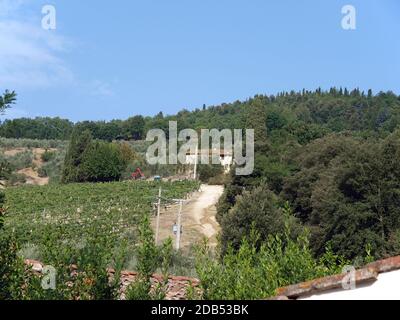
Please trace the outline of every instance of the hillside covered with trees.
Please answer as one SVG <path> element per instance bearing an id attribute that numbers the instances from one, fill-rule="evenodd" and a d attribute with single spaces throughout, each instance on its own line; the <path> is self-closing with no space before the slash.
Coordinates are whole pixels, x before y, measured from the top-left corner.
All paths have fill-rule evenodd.
<path id="1" fill-rule="evenodd" d="M 199 130 L 205 128 L 254 128 L 256 132 L 256 156 L 254 173 L 247 177 L 232 176 L 227 179 L 225 193 L 218 206 L 218 219 L 222 226 L 222 247 L 227 248 L 228 244 L 238 247 L 253 225 L 261 235 L 260 243 L 271 235 L 281 232 L 285 223 L 281 213 L 283 207 L 288 204 L 293 212 L 292 227 L 294 236 L 306 226 L 310 233 L 311 245 L 316 255 L 321 255 L 329 245 L 336 253 L 352 259 L 362 256 L 367 249 L 379 257 L 400 252 L 400 215 L 398 211 L 400 200 L 400 166 L 397 161 L 400 150 L 400 97 L 391 92 L 382 92 L 375 95 L 371 92 L 333 88 L 328 91 L 321 90 L 283 93 L 273 96 L 259 95 L 246 101 L 201 108 L 193 111 L 183 110 L 176 115 L 164 116 L 161 112 L 153 117 L 136 116 L 128 119 L 105 122 L 84 121 L 75 124 L 70 121 L 56 118 L 17 119 L 3 122 L 0 127 L 0 135 L 9 138 L 54 139 L 69 139 L 74 131 L 74 137 L 90 134 L 92 140 L 144 140 L 146 131 L 152 128 L 161 128 L 167 132 L 169 120 L 178 121 L 178 129 L 191 128 Z M 94 149 L 108 149 L 107 144 L 95 143 Z M 67 165 L 64 170 L 74 170 L 73 165 Z"/>
<path id="2" fill-rule="evenodd" d="M 266 125 L 269 133 L 278 131 L 293 136 L 299 143 L 304 144 L 327 133 L 348 130 L 363 133 L 368 135 L 393 131 L 398 125 L 400 120 L 399 105 L 399 97 L 391 92 L 383 92 L 373 95 L 372 91 L 365 93 L 357 89 L 351 90 L 333 88 L 326 92 L 319 89 L 313 92 L 308 91 L 284 93 L 272 96 L 260 95 L 242 102 L 238 101 L 232 103 L 200 108 L 190 111 L 185 109 L 174 115 L 165 115 L 161 112 L 153 117 L 145 117 L 138 115 L 125 120 L 101 121 L 85 121 L 74 123 L 66 119 L 41 117 L 33 119 L 25 118 L 3 121 L 0 126 L 0 137 L 10 138 L 69 140 L 74 128 L 80 131 L 90 130 L 94 139 L 109 140 L 143 140 L 148 130 L 152 128 L 168 129 L 168 121 L 178 121 L 178 129 L 189 128 L 197 129 L 208 128 L 242 128 L 246 125 L 247 113 L 256 102 L 263 105 L 267 115 Z"/>
<path id="3" fill-rule="evenodd" d="M 225 191 L 218 204 L 217 218 L 222 228 L 220 238 L 221 250 L 219 259 L 210 259 L 206 248 L 198 254 L 196 270 L 202 282 L 205 298 L 215 299 L 234 298 L 258 298 L 272 295 L 277 287 L 329 274 L 338 273 L 344 263 L 363 264 L 369 259 L 385 257 L 400 254 L 400 157 L 400 97 L 391 92 L 377 93 L 333 88 L 328 91 L 321 90 L 284 93 L 273 96 L 259 95 L 245 101 L 203 108 L 192 111 L 184 110 L 175 115 L 159 114 L 153 117 L 136 116 L 129 119 L 106 122 L 83 121 L 78 123 L 56 118 L 17 119 L 4 121 L 0 127 L 0 137 L 11 138 L 68 140 L 60 183 L 104 182 L 122 179 L 124 170 L 128 172 L 139 161 L 127 143 L 111 143 L 116 140 L 137 141 L 145 139 L 147 130 L 154 128 L 163 129 L 168 133 L 169 121 L 178 121 L 178 129 L 191 128 L 198 130 L 208 128 L 226 129 L 249 128 L 255 129 L 255 169 L 251 176 L 236 176 L 233 169 L 224 181 Z M 237 274 L 248 274 L 249 265 L 254 275 L 251 289 L 238 294 L 244 286 Z M 209 179 L 221 173 L 202 166 L 199 174 Z M 277 268 L 276 273 L 267 277 L 260 268 L 268 263 Z M 10 106 L 16 97 L 9 95 L 4 105 Z"/>

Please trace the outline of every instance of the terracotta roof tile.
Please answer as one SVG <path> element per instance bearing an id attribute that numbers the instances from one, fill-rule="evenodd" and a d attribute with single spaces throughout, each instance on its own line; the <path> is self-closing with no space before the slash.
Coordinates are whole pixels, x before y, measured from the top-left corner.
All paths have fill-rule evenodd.
<path id="1" fill-rule="evenodd" d="M 182 300 L 186 299 L 187 294 L 187 290 L 189 286 L 193 286 L 198 291 L 200 282 L 198 279 L 186 277 L 176 276 L 170 276 L 168 279 L 168 290 L 166 294 L 166 300 Z M 125 299 L 125 293 L 129 285 L 134 281 L 137 276 L 137 272 L 125 271 L 121 271 L 121 299 Z M 43 270 L 43 265 L 41 262 L 32 260 L 25 260 L 26 264 L 32 267 L 32 270 L 37 273 L 41 273 Z M 154 287 L 156 285 L 163 280 L 163 276 L 158 274 L 153 274 L 151 281 Z M 114 276 L 115 270 L 111 268 L 107 269 L 110 277 Z M 75 272 L 76 266 L 71 267 L 72 272 Z"/>
<path id="2" fill-rule="evenodd" d="M 276 293 L 277 295 L 272 299 L 279 298 L 281 301 L 283 296 L 291 299 L 295 299 L 334 289 L 342 289 L 342 282 L 346 274 L 341 274 L 317 279 L 281 288 L 277 289 Z M 379 274 L 396 270 L 400 270 L 400 256 L 398 256 L 374 262 L 369 264 L 363 268 L 356 271 L 355 277 L 357 286 L 365 283 L 377 281 Z"/>

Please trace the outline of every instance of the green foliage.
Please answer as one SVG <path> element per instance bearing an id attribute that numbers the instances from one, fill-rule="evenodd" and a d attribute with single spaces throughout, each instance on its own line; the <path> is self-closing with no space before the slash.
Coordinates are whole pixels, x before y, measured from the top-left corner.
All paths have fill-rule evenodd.
<path id="1" fill-rule="evenodd" d="M 58 235 L 63 232 L 63 226 L 48 226 L 45 235 L 45 240 L 40 246 L 43 262 L 47 265 L 53 267 L 56 272 L 55 276 L 56 286 L 54 289 L 43 289 L 41 285 L 45 275 L 35 276 L 28 285 L 24 299 L 43 300 L 105 300 L 116 299 L 119 297 L 120 279 L 120 274 L 123 261 L 123 256 L 125 252 L 125 244 L 118 241 L 116 236 L 110 232 L 110 227 L 106 225 L 94 224 L 91 228 L 85 231 L 82 235 L 82 239 L 79 243 L 73 242 L 66 246 Z M 106 268 L 115 267 L 115 273 L 111 279 Z M 118 246 L 119 253 L 113 256 L 113 249 Z"/>
<path id="2" fill-rule="evenodd" d="M 18 253 L 19 248 L 13 236 L 9 234 L 5 233 L 4 227 L 5 221 L 6 209 L 4 208 L 5 196 L 4 192 L 0 192 L 0 300 L 12 300 L 21 298 L 23 289 L 25 268 L 22 260 L 19 258 Z"/>
<path id="3" fill-rule="evenodd" d="M 120 243 L 115 235 L 110 232 L 110 225 L 94 224 L 87 232 L 82 234 L 81 243 L 70 243 L 66 247 L 65 240 L 60 236 L 64 231 L 62 225 L 54 226 L 47 226 L 43 236 L 44 241 L 40 245 L 40 249 L 42 261 L 56 270 L 56 288 L 49 290 L 43 289 L 41 284 L 44 276 L 34 275 L 30 269 L 26 267 L 22 259 L 19 255 L 19 248 L 15 238 L 4 230 L 4 211 L 2 208 L 0 218 L 0 300 L 18 299 L 37 300 L 43 299 L 48 300 L 96 300 L 115 299 L 119 297 L 120 274 L 123 258 L 123 254 L 112 256 L 113 248 Z M 110 280 L 107 269 L 110 265 L 115 267 L 114 277 Z M 76 265 L 74 269 L 70 269 L 72 265 Z M 2 194 L 0 199 L 5 200 Z M 121 246 L 121 252 L 125 251 Z"/>
<path id="4" fill-rule="evenodd" d="M 50 229 L 55 238 L 63 239 L 63 242 L 57 245 L 56 249 L 61 250 L 70 244 L 82 242 L 85 234 L 91 234 L 90 230 L 99 225 L 109 226 L 108 231 L 119 236 L 120 240 L 125 239 L 129 241 L 127 256 L 133 255 L 136 240 L 137 226 L 141 216 L 144 212 L 151 213 L 160 185 L 163 190 L 163 196 L 170 198 L 184 198 L 186 194 L 197 189 L 199 185 L 193 181 L 186 181 L 169 183 L 165 182 L 128 181 L 124 182 L 102 183 L 92 184 L 88 183 L 78 184 L 64 184 L 41 186 L 25 186 L 6 188 L 6 205 L 12 213 L 6 221 L 8 232 L 14 228 L 14 235 L 19 244 L 23 246 L 28 243 L 39 247 L 39 253 L 47 241 L 45 235 Z M 62 224 L 62 228 L 56 227 Z"/>
<path id="5" fill-rule="evenodd" d="M 16 173 L 11 173 L 8 177 L 7 175 L 8 182 L 7 180 L 8 185 L 13 186 L 20 185 L 26 183 L 26 177 L 24 174 Z"/>
<path id="6" fill-rule="evenodd" d="M 62 174 L 65 157 L 65 149 L 61 149 L 56 151 L 55 150 L 54 154 L 49 161 L 45 163 L 40 167 L 38 169 L 39 176 L 45 177 L 49 177 L 49 183 L 53 184 L 56 183 L 60 183 Z"/>
<path id="7" fill-rule="evenodd" d="M 8 179 L 11 173 L 12 173 L 12 169 L 10 163 L 4 158 L 0 158 L 0 179 Z"/>
<path id="8" fill-rule="evenodd" d="M 66 155 L 64 163 L 63 173 L 62 178 L 62 183 L 80 182 L 84 182 L 84 174 L 82 168 L 85 152 L 91 145 L 92 141 L 92 137 L 90 131 L 84 131 L 81 135 L 75 130 L 72 135 Z"/>
<path id="9" fill-rule="evenodd" d="M 197 259 L 197 272 L 201 281 L 201 288 L 203 292 L 203 300 L 247 300 L 264 299 L 275 295 L 277 288 L 341 272 L 345 262 L 328 252 L 326 258 L 319 260 L 315 260 L 308 244 L 307 236 L 303 235 L 293 241 L 289 235 L 279 236 L 270 236 L 259 248 L 259 238 L 257 233 L 253 231 L 250 236 L 243 239 L 238 250 L 234 250 L 231 246 L 220 262 L 213 258 L 205 244 L 199 248 Z"/>
<path id="10" fill-rule="evenodd" d="M 220 165 L 215 165 L 207 164 L 209 165 L 201 164 L 198 167 L 198 179 L 204 183 L 211 184 L 218 184 L 220 183 L 215 183 L 218 177 L 222 182 L 223 180 L 223 176 L 224 172 L 223 171 L 223 167 Z"/>
<path id="11" fill-rule="evenodd" d="M 259 246 L 270 237 L 268 236 L 279 234 L 285 231 L 286 225 L 288 222 L 293 233 L 294 237 L 302 230 L 289 208 L 283 209 L 279 208 L 278 197 L 264 185 L 254 189 L 250 192 L 246 191 L 243 195 L 238 196 L 235 206 L 223 217 L 222 222 L 221 244 L 223 253 L 230 244 L 234 249 L 238 249 L 244 237 L 248 237 L 252 227 L 258 234 Z"/>
<path id="12" fill-rule="evenodd" d="M 109 143 L 101 141 L 92 141 L 91 133 L 87 130 L 80 134 L 76 131 L 73 133 L 68 150 L 65 157 L 62 180 L 63 183 L 80 182 L 107 182 L 119 180 L 124 172 L 127 166 L 135 157 L 135 153 L 125 144 L 121 144 Z"/>
<path id="13" fill-rule="evenodd" d="M 44 162 L 48 162 L 55 158 L 56 154 L 55 152 L 50 151 L 46 150 L 41 156 L 42 161 Z"/>
<path id="14" fill-rule="evenodd" d="M 0 147 L 4 149 L 15 148 L 39 148 L 48 149 L 52 148 L 59 149 L 65 149 L 67 146 L 67 142 L 59 140 L 45 140 L 27 139 L 5 138 L 0 138 Z"/>
<path id="15" fill-rule="evenodd" d="M 19 299 L 22 297 L 23 285 L 25 281 L 24 277 L 25 269 L 24 264 L 22 260 L 18 255 L 19 248 L 12 236 L 4 235 L 0 228 L 0 300 L 10 300 Z"/>
<path id="16" fill-rule="evenodd" d="M 0 95 L 0 114 L 3 114 L 5 110 L 11 107 L 11 105 L 15 103 L 17 94 L 13 91 L 11 92 L 9 91 L 7 89 L 3 95 Z"/>
<path id="17" fill-rule="evenodd" d="M 288 179 L 285 185 L 283 195 L 294 204 L 295 210 L 303 221 L 312 226 L 311 243 L 316 252 L 320 254 L 324 248 L 327 242 L 331 243 L 333 251 L 351 259 L 362 256 L 367 245 L 371 246 L 371 250 L 379 257 L 398 254 L 400 250 L 393 240 L 400 227 L 398 204 L 400 204 L 399 191 L 400 168 L 396 160 L 400 154 L 399 133 L 395 132 L 383 140 L 365 141 L 350 137 L 333 135 L 316 141 L 300 152 L 296 159 L 300 168 L 297 173 Z"/>
<path id="18" fill-rule="evenodd" d="M 241 128 L 254 128 L 256 132 L 256 141 L 263 143 L 265 134 L 290 134 L 298 143 L 305 144 L 332 131 L 337 132 L 348 130 L 359 132 L 374 132 L 379 134 L 393 132 L 400 123 L 399 97 L 391 92 L 381 92 L 375 95 L 370 92 L 366 94 L 357 89 L 353 90 L 333 88 L 325 92 L 319 89 L 313 92 L 304 90 L 300 92 L 285 92 L 269 96 L 258 95 L 246 101 L 237 101 L 195 110 L 191 112 L 183 110 L 172 116 L 165 116 L 161 113 L 153 117 L 134 116 L 126 120 L 98 121 L 85 121 L 74 124 L 67 120 L 56 118 L 17 119 L 4 121 L 0 126 L 0 136 L 11 138 L 51 139 L 68 140 L 73 130 L 80 132 L 90 131 L 94 139 L 110 141 L 117 140 L 137 140 L 144 139 L 146 131 L 153 128 L 168 130 L 168 121 L 178 121 L 178 129 L 191 128 L 196 130 L 207 128 L 228 129 Z M 14 103 L 13 98 L 9 98 L 12 93 L 8 93 L 8 102 Z"/>
<path id="19" fill-rule="evenodd" d="M 155 244 L 153 232 L 151 228 L 148 215 L 144 215 L 138 229 L 138 239 L 139 243 L 136 251 L 137 257 L 137 264 L 136 269 L 138 273 L 137 277 L 133 283 L 128 288 L 126 294 L 126 300 L 161 300 L 165 298 L 168 282 L 168 271 L 172 257 L 172 243 L 171 239 L 167 240 L 160 248 Z M 161 266 L 163 277 L 162 281 L 154 288 L 152 286 L 151 278 L 159 266 Z"/>
<path id="20" fill-rule="evenodd" d="M 115 144 L 96 141 L 86 148 L 83 155 L 82 162 L 79 168 L 82 181 L 93 182 L 105 182 L 116 181 L 120 179 L 121 175 L 127 164 L 124 160 L 119 147 Z"/>
<path id="21" fill-rule="evenodd" d="M 34 157 L 32 151 L 28 150 L 29 151 L 20 152 L 14 155 L 15 156 L 6 157 L 7 160 L 10 164 L 12 170 L 15 171 L 30 167 L 32 167 Z"/>
<path id="22" fill-rule="evenodd" d="M 160 183 L 134 182 L 89 185 L 83 184 L 36 187 L 24 187 L 7 189 L 7 206 L 14 211 L 5 222 L 2 213 L 0 221 L 0 290 L 0 299 L 58 300 L 106 300 L 119 298 L 120 272 L 124 266 L 126 257 L 135 252 L 138 262 L 136 266 L 140 276 L 130 294 L 131 298 L 161 299 L 165 297 L 168 281 L 168 271 L 171 265 L 172 251 L 171 241 L 167 241 L 160 247 L 155 246 L 152 232 L 147 213 L 136 231 L 140 216 L 145 212 L 150 212 Z M 34 275 L 26 268 L 18 254 L 23 253 L 15 243 L 23 244 L 23 248 L 35 248 L 35 254 L 44 264 L 54 267 L 56 272 L 56 290 L 43 290 L 41 283 L 45 275 L 40 276 Z M 180 198 L 199 186 L 194 182 L 161 183 L 165 197 Z M 149 290 L 150 275 L 157 270 L 163 275 L 162 281 Z M 107 270 L 111 267 L 115 269 L 114 275 L 110 278 Z M 140 244 L 136 247 L 136 236 L 131 234 L 138 234 Z M 0 194 L 0 199 L 5 200 L 4 196 Z"/>
<path id="23" fill-rule="evenodd" d="M 45 117 L 40 117 L 33 119 L 25 118 L 9 120 L 3 122 L 0 127 L 0 135 L 6 138 L 29 139 L 54 140 L 67 140 L 70 136 L 73 129 L 73 123 L 70 121 L 65 119 Z"/>
<path id="24" fill-rule="evenodd" d="M 127 139 L 128 140 L 132 139 L 135 140 L 142 140 L 145 138 L 145 134 L 144 130 L 146 125 L 145 120 L 142 116 L 136 116 L 125 120 L 122 126 L 122 127 L 124 131 L 124 135 Z"/>
<path id="25" fill-rule="evenodd" d="M 250 104 L 247 112 L 246 123 L 246 128 L 254 129 L 254 144 L 255 150 L 261 151 L 265 151 L 267 144 L 266 140 L 267 128 L 266 124 L 267 122 L 267 117 L 266 110 L 262 97 L 256 97 Z"/>

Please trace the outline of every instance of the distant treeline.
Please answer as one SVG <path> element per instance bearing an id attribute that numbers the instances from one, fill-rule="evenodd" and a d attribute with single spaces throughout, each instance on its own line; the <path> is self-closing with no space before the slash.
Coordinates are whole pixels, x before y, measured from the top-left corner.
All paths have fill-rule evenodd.
<path id="1" fill-rule="evenodd" d="M 246 124 L 247 112 L 255 100 L 263 104 L 267 112 L 267 129 L 271 130 L 279 128 L 283 128 L 299 137 L 300 142 L 306 143 L 315 136 L 323 133 L 347 130 L 354 131 L 384 131 L 391 132 L 400 122 L 400 97 L 391 92 L 383 92 L 373 95 L 372 91 L 362 92 L 358 89 L 352 90 L 332 88 L 328 91 L 316 90 L 317 91 L 286 92 L 270 96 L 258 95 L 243 102 L 237 101 L 232 103 L 215 106 L 198 108 L 193 111 L 183 110 L 173 116 L 166 116 L 161 112 L 153 117 L 134 116 L 126 120 L 98 121 L 86 121 L 75 123 L 65 119 L 42 117 L 33 119 L 25 118 L 4 121 L 0 125 L 0 137 L 12 138 L 68 140 L 73 130 L 83 131 L 90 130 L 94 139 L 109 140 L 143 140 L 148 129 L 157 128 L 167 131 L 169 121 L 178 121 L 178 129 L 191 128 L 199 130 L 203 128 L 244 128 Z"/>

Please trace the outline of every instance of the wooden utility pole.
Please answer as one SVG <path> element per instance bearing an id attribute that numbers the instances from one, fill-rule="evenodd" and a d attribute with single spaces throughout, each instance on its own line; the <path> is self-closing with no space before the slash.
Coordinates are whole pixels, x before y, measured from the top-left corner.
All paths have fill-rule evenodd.
<path id="1" fill-rule="evenodd" d="M 180 200 L 179 203 L 179 208 L 177 224 L 177 230 L 176 245 L 176 249 L 177 251 L 180 250 L 181 232 L 181 220 L 182 212 L 183 200 Z"/>
<path id="2" fill-rule="evenodd" d="M 159 233 L 160 218 L 161 202 L 162 189 L 160 186 L 159 191 L 159 193 L 157 207 L 157 211 L 156 228 L 156 232 L 155 241 L 156 245 L 158 245 Z"/>

